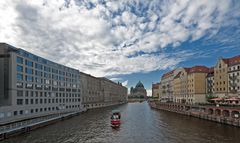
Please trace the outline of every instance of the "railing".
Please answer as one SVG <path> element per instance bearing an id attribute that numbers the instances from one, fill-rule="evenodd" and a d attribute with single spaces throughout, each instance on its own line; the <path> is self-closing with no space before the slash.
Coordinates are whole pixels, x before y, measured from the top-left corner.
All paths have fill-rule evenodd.
<path id="1" fill-rule="evenodd" d="M 79 112 L 73 112 L 73 113 L 57 114 L 47 116 L 43 117 L 35 118 L 37 119 L 32 119 L 24 121 L 17 122 L 6 125 L 0 126 L 0 134 L 2 134 L 8 132 L 9 132 L 20 129 L 27 127 L 28 127 L 42 123 L 54 120 L 62 117 L 66 117 L 70 115 L 72 115 L 77 113 Z"/>

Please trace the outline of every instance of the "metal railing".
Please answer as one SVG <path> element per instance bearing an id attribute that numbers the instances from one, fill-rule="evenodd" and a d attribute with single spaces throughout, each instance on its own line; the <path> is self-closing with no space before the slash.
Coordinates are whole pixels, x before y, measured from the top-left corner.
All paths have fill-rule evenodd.
<path id="1" fill-rule="evenodd" d="M 17 122 L 5 125 L 0 126 L 0 134 L 6 133 L 9 132 L 16 130 L 23 129 L 21 128 L 31 127 L 31 126 L 43 123 L 57 119 L 64 117 L 66 117 L 80 112 L 72 112 L 70 113 L 56 114 L 43 117 L 41 117 L 33 119 Z"/>

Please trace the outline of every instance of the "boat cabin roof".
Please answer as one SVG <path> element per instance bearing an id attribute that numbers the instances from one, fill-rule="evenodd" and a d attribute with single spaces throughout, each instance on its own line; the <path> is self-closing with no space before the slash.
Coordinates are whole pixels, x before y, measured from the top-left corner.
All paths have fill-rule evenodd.
<path id="1" fill-rule="evenodd" d="M 120 113 L 120 110 L 112 110 L 112 113 L 116 113 L 114 114 L 119 113 Z"/>

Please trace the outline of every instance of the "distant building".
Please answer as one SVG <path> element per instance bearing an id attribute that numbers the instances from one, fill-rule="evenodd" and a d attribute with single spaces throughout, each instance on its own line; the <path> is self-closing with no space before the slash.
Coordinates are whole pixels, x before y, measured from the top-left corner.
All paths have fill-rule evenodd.
<path id="1" fill-rule="evenodd" d="M 208 73 L 206 77 L 206 92 L 207 96 L 215 96 L 213 94 L 215 89 L 214 88 L 214 68 L 212 68 L 214 67 L 210 68 Z"/>
<path id="2" fill-rule="evenodd" d="M 80 85 L 82 94 L 82 103 L 84 107 L 88 109 L 104 107 L 124 103 L 127 101 L 127 88 L 121 85 L 123 84 L 119 83 L 116 83 L 106 78 L 98 78 L 85 73 L 80 72 Z"/>
<path id="3" fill-rule="evenodd" d="M 161 89 L 160 91 L 160 89 L 161 83 L 154 83 L 156 84 L 152 84 L 152 97 L 155 98 L 159 98 L 160 96 Z"/>
<path id="4" fill-rule="evenodd" d="M 159 100 L 163 102 L 171 102 L 175 101 L 175 98 L 173 93 L 174 89 L 173 80 L 174 82 L 174 77 L 178 74 L 180 69 L 177 69 L 173 70 L 162 75 L 161 80 L 161 89 L 160 89 L 162 93 L 161 94 Z"/>
<path id="5" fill-rule="evenodd" d="M 142 98 L 140 97 L 144 98 L 147 98 L 147 93 L 145 88 L 144 87 L 144 86 L 140 80 L 135 87 L 136 88 L 131 87 L 130 94 L 129 98 Z"/>
<path id="6" fill-rule="evenodd" d="M 214 91 L 215 96 L 221 97 L 234 96 L 240 96 L 239 94 L 240 90 L 240 84 L 239 80 L 240 74 L 240 55 L 237 56 L 229 58 L 220 58 L 214 68 L 214 79 L 215 83 L 214 85 L 215 93 Z"/>
<path id="7" fill-rule="evenodd" d="M 193 104 L 198 103 L 202 103 L 207 102 L 208 97 L 222 97 L 226 98 L 233 97 L 240 97 L 240 55 L 229 58 L 220 58 L 217 62 L 215 66 L 210 68 L 203 66 L 195 66 L 188 68 L 178 68 L 168 72 L 164 74 L 161 78 L 160 85 L 160 89 L 159 100 L 162 102 L 172 102 Z"/>
<path id="8" fill-rule="evenodd" d="M 182 103 L 186 102 L 185 98 L 188 96 L 188 73 L 190 69 L 191 68 L 181 68 L 180 67 L 179 72 L 174 78 L 174 82 L 173 80 L 174 87 L 173 85 L 174 90 L 175 102 Z"/>
<path id="9" fill-rule="evenodd" d="M 174 102 L 183 103 L 189 103 L 189 104 L 206 102 L 205 94 L 206 92 L 206 84 L 205 78 L 206 76 L 209 72 L 209 68 L 208 68 L 204 66 L 193 66 L 195 67 L 187 68 L 179 68 L 178 71 L 179 71 L 177 75 L 174 77 L 173 88 L 175 98 Z"/>
<path id="10" fill-rule="evenodd" d="M 188 77 L 188 94 L 187 98 L 185 98 L 187 103 L 191 103 L 192 104 L 197 103 L 201 103 L 206 102 L 206 83 L 205 79 L 209 71 L 209 68 L 204 66 L 194 66 L 189 70 Z"/>
<path id="11" fill-rule="evenodd" d="M 234 57 L 229 63 L 228 76 L 229 77 L 228 81 L 229 85 L 228 83 L 229 96 L 239 96 L 240 98 L 240 56 L 238 56 Z"/>

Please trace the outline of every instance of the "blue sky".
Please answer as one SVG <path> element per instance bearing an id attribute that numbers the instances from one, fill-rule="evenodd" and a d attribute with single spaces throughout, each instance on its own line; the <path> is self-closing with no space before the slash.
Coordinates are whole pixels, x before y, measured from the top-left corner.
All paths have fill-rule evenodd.
<path id="1" fill-rule="evenodd" d="M 109 0 L 38 0 L 34 1 L 20 0 L 11 0 L 7 1 L 0 1 L 0 38 L 1 42 L 5 42 L 24 49 L 49 59 L 55 62 L 76 68 L 83 72 L 99 77 L 105 76 L 113 80 L 122 82 L 128 87 L 134 86 L 140 79 L 150 92 L 152 82 L 159 82 L 161 75 L 165 72 L 178 67 L 190 67 L 194 65 L 200 65 L 213 66 L 219 57 L 230 57 L 240 54 L 240 9 L 240 0 L 203 0 L 199 1 L 191 0 L 125 0 L 121 1 Z"/>

